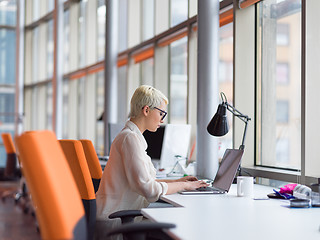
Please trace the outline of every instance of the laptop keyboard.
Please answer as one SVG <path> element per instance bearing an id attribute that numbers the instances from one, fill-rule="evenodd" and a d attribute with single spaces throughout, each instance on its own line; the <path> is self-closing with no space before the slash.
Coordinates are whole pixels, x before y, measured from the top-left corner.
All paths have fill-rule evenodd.
<path id="1" fill-rule="evenodd" d="M 198 191 L 221 191 L 219 189 L 212 187 L 201 187 L 196 189 Z"/>
<path id="2" fill-rule="evenodd" d="M 226 191 L 219 189 L 215 187 L 211 187 L 209 186 L 207 187 L 201 187 L 194 190 L 191 190 L 179 192 L 179 193 L 184 194 L 221 194 L 226 193 Z"/>

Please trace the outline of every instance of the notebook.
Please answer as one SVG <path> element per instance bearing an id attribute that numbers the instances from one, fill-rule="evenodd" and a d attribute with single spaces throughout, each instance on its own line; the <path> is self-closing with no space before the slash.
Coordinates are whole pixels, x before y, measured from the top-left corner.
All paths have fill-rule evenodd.
<path id="1" fill-rule="evenodd" d="M 228 192 L 236 174 L 239 167 L 240 163 L 244 150 L 234 149 L 227 149 L 224 154 L 223 158 L 220 165 L 215 178 L 212 184 L 212 187 L 200 188 L 199 188 L 195 190 L 191 190 L 179 192 L 181 194 L 221 194 L 226 193 Z"/>

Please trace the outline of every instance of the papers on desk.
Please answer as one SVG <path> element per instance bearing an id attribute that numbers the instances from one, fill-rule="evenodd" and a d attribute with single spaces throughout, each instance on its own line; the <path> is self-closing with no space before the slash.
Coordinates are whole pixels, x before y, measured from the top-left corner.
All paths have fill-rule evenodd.
<path id="1" fill-rule="evenodd" d="M 175 166 L 169 168 L 163 169 L 158 169 L 156 175 L 157 178 L 162 178 L 173 177 L 177 178 L 178 177 L 182 177 L 188 175 L 194 176 L 195 174 L 195 163 L 190 163 L 186 168 L 182 162 L 178 161 Z M 184 162 L 185 162 L 185 160 L 181 160 Z"/>
<path id="2" fill-rule="evenodd" d="M 156 174 L 156 178 L 166 178 L 167 176 L 167 174 L 164 170 L 160 171 L 158 170 Z"/>

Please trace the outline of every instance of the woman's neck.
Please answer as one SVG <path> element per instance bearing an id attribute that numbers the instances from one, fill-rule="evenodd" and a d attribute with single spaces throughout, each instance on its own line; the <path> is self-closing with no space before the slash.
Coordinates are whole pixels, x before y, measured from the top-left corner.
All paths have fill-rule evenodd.
<path id="1" fill-rule="evenodd" d="M 138 117 L 136 118 L 130 118 L 130 121 L 134 123 L 139 129 L 142 134 L 144 134 L 142 133 L 146 130 L 145 125 L 143 119 L 142 119 Z"/>

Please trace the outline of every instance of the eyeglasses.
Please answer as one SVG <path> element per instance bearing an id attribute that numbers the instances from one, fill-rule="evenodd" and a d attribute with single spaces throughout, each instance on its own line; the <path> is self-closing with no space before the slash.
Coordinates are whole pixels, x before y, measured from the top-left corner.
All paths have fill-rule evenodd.
<path id="1" fill-rule="evenodd" d="M 163 110 L 156 107 L 153 108 L 156 109 L 160 111 L 161 112 L 160 115 L 162 117 L 161 120 L 164 120 L 165 116 L 166 118 L 167 112 Z"/>

